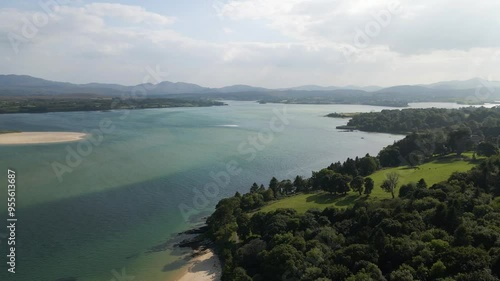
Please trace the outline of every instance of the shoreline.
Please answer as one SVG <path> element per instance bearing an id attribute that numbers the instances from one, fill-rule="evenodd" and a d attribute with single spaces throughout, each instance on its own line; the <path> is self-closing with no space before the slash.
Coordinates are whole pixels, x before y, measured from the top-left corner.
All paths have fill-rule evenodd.
<path id="1" fill-rule="evenodd" d="M 13 145 L 36 144 L 46 144 L 57 143 L 72 142 L 82 140 L 88 135 L 84 133 L 74 132 L 10 132 L 6 133 L 0 134 L 0 145 Z"/>
<path id="2" fill-rule="evenodd" d="M 221 277 L 222 270 L 220 261 L 219 261 L 218 257 L 212 249 L 208 249 L 201 251 L 196 251 L 192 254 L 193 258 L 189 262 L 189 263 L 174 281 L 219 281 Z"/>

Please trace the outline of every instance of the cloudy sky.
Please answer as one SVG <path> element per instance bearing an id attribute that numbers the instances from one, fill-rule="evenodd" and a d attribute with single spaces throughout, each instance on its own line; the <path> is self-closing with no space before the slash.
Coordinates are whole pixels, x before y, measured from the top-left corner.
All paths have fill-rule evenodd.
<path id="1" fill-rule="evenodd" d="M 500 81 L 500 0 L 402 0 L 398 1 L 372 0 L 157 0 L 95 2 L 80 0 L 0 1 L 0 74 L 25 74 L 52 80 L 80 83 L 95 82 L 118 83 L 129 85 L 142 83 L 146 68 L 158 68 L 169 73 L 165 80 L 189 82 L 212 87 L 240 84 L 269 87 L 285 87 L 309 84 L 342 86 L 351 84 L 362 86 L 430 83 L 445 80 L 464 80 L 477 77 Z"/>

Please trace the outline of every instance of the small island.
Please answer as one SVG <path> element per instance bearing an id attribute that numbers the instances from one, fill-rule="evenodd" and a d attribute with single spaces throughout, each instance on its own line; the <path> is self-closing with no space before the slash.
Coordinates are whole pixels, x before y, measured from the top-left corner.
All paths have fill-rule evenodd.
<path id="1" fill-rule="evenodd" d="M 358 112 L 354 113 L 340 113 L 334 112 L 336 113 L 331 113 L 326 115 L 325 117 L 336 118 L 343 118 L 341 119 L 347 118 L 351 118 L 360 114 L 362 114 Z"/>

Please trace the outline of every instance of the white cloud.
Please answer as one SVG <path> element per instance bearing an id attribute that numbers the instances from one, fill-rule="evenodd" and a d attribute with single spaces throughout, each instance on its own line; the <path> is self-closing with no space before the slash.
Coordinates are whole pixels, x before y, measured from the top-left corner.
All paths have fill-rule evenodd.
<path id="1" fill-rule="evenodd" d="M 39 28 L 35 37 L 22 44 L 18 56 L 13 53 L 9 42 L 5 36 L 0 37 L 0 64 L 2 73 L 28 74 L 55 80 L 79 82 L 114 82 L 128 84 L 141 83 L 143 67 L 159 65 L 171 73 L 170 80 L 191 82 L 209 86 L 219 86 L 242 83 L 270 87 L 283 87 L 304 84 L 339 85 L 355 84 L 360 85 L 378 84 L 383 85 L 424 83 L 442 80 L 467 79 L 476 76 L 486 77 L 497 71 L 500 56 L 493 56 L 500 51 L 500 38 L 494 32 L 500 28 L 495 11 L 500 9 L 500 3 L 485 0 L 480 6 L 469 0 L 432 2 L 424 0 L 414 3 L 408 0 L 401 0 L 402 12 L 391 15 L 390 25 L 385 26 L 362 47 L 356 46 L 355 39 L 357 30 L 363 31 L 380 14 L 387 10 L 391 1 L 357 0 L 344 1 L 318 0 L 235 0 L 220 4 L 215 12 L 224 17 L 221 26 L 203 25 L 201 32 L 226 33 L 220 40 L 199 39 L 179 31 L 175 26 L 194 24 L 193 18 L 184 18 L 174 15 L 165 15 L 137 6 L 106 3 L 93 3 L 76 6 L 62 6 L 52 14 L 47 24 Z M 34 15 L 41 11 L 0 8 L 0 33 L 21 33 L 26 21 L 32 21 Z M 248 25 L 255 24 L 284 36 L 278 40 L 262 42 L 241 31 L 238 24 L 243 22 Z M 239 38 L 228 42 L 228 38 Z M 352 54 L 345 52 L 351 48 Z"/>
<path id="2" fill-rule="evenodd" d="M 376 14 L 386 14 L 395 3 L 401 6 L 402 12 L 392 13 L 389 25 L 381 30 L 372 43 L 386 45 L 400 52 L 427 51 L 437 49 L 467 49 L 473 47 L 500 47 L 500 37 L 492 34 L 500 28 L 497 13 L 500 9 L 500 2 L 492 0 L 479 2 L 472 0 L 462 0 L 458 1 L 448 0 L 437 1 L 427 0 L 416 1 L 410 0 L 351 0 L 347 1 L 309 0 L 232 0 L 220 9 L 220 14 L 228 19 L 237 20 L 265 20 L 270 27 L 295 40 L 344 43 L 353 45 L 357 29 L 363 30 L 372 22 L 376 21 Z"/>
<path id="3" fill-rule="evenodd" d="M 143 8 L 139 6 L 132 6 L 113 3 L 92 3 L 84 6 L 86 10 L 87 10 L 89 14 L 93 14 L 102 17 L 112 17 L 119 18 L 126 21 L 133 23 L 141 23 L 154 24 L 167 25 L 173 23 L 176 19 L 173 17 L 168 17 L 147 11 Z"/>

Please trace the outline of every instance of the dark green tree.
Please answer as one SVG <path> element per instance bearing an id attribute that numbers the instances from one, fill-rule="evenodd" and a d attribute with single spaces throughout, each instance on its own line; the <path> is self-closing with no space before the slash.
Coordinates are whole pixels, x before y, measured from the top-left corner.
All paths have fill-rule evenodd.
<path id="1" fill-rule="evenodd" d="M 344 174 L 349 175 L 353 177 L 357 176 L 359 173 L 357 169 L 356 161 L 354 159 L 348 158 L 347 159 L 343 164 L 342 166 L 341 173 Z"/>
<path id="2" fill-rule="evenodd" d="M 258 191 L 259 187 L 257 184 L 257 183 L 254 182 L 251 187 L 250 190 L 251 193 L 254 193 Z"/>
<path id="3" fill-rule="evenodd" d="M 390 281 L 411 281 L 415 280 L 412 273 L 410 269 L 402 268 L 401 268 L 390 273 Z"/>
<path id="4" fill-rule="evenodd" d="M 471 232 L 468 228 L 468 227 L 463 224 L 462 224 L 455 230 L 454 235 L 454 244 L 458 246 L 467 246 L 471 244 L 473 240 L 471 233 Z"/>
<path id="5" fill-rule="evenodd" d="M 280 182 L 279 187 L 280 190 L 283 190 L 284 193 L 288 195 L 292 193 L 294 191 L 294 187 L 293 183 L 289 180 L 284 180 Z"/>
<path id="6" fill-rule="evenodd" d="M 359 176 L 356 176 L 351 182 L 351 184 L 350 184 L 353 191 L 358 192 L 360 196 L 362 195 L 363 191 L 364 180 L 363 177 Z"/>
<path id="7" fill-rule="evenodd" d="M 238 267 L 234 269 L 231 275 L 230 280 L 235 281 L 252 281 L 252 277 L 248 276 L 244 268 Z"/>
<path id="8" fill-rule="evenodd" d="M 365 176 L 367 176 L 375 172 L 378 168 L 378 163 L 375 157 L 372 157 L 368 155 L 360 159 L 359 164 L 359 171 L 360 175 Z"/>
<path id="9" fill-rule="evenodd" d="M 352 177 L 348 175 L 336 174 L 335 173 L 331 180 L 334 187 L 336 191 L 345 195 L 350 190 L 350 186 L 349 185 L 352 180 Z"/>
<path id="10" fill-rule="evenodd" d="M 442 261 L 440 260 L 439 260 L 433 264 L 430 270 L 430 275 L 431 277 L 436 279 L 439 278 L 444 277 L 446 273 L 446 267 Z"/>
<path id="11" fill-rule="evenodd" d="M 273 190 L 274 195 L 277 197 L 278 193 L 279 195 L 278 189 L 279 181 L 274 177 L 270 180 L 269 187 L 269 188 Z"/>
<path id="12" fill-rule="evenodd" d="M 461 128 L 461 129 L 453 131 L 449 134 L 449 145 L 455 153 L 459 156 L 466 150 L 470 141 L 470 138 L 471 132 L 470 128 Z"/>
<path id="13" fill-rule="evenodd" d="M 243 213 L 241 213 L 237 218 L 237 223 L 238 227 L 237 229 L 237 233 L 240 239 L 245 240 L 250 236 L 251 232 L 250 224 L 250 220 L 247 214 Z"/>
<path id="14" fill-rule="evenodd" d="M 453 275 L 459 273 L 464 273 L 482 270 L 488 267 L 491 261 L 491 259 L 488 254 L 484 250 L 470 246 L 465 247 L 454 247 L 444 254 L 442 260 L 447 268 L 447 273 Z"/>
<path id="15" fill-rule="evenodd" d="M 365 190 L 364 193 L 368 195 L 371 194 L 372 191 L 374 187 L 374 180 L 372 178 L 368 177 L 364 179 L 364 186 Z"/>
<path id="16" fill-rule="evenodd" d="M 311 179 L 311 182 L 313 189 L 318 190 L 324 190 L 333 193 L 338 192 L 335 188 L 337 187 L 332 184 L 332 179 L 333 177 L 336 173 L 331 170 L 327 169 L 323 169 L 318 172 L 313 172 Z"/>
<path id="17" fill-rule="evenodd" d="M 474 271 L 474 272 L 458 274 L 456 278 L 456 281 L 499 281 L 498 277 L 493 276 L 489 270 L 481 270 L 477 271 Z"/>
<path id="18" fill-rule="evenodd" d="M 306 182 L 303 178 L 302 176 L 297 175 L 295 179 L 294 180 L 293 184 L 296 188 L 298 193 L 299 192 L 302 192 L 307 191 Z"/>
<path id="19" fill-rule="evenodd" d="M 288 278 L 293 278 L 294 276 L 299 277 L 298 269 L 302 267 L 304 263 L 304 255 L 291 245 L 285 244 L 280 244 L 275 247 L 269 251 L 268 255 L 266 255 L 263 265 L 265 266 L 264 272 L 265 280 L 281 280 L 285 274 Z"/>
<path id="20" fill-rule="evenodd" d="M 416 186 L 417 188 L 426 189 L 427 187 L 427 182 L 426 184 L 425 179 L 421 178 L 418 182 Z"/>
<path id="21" fill-rule="evenodd" d="M 401 160 L 400 160 L 402 157 L 399 151 L 399 148 L 394 146 L 389 146 L 380 151 L 378 156 L 380 163 L 381 167 L 396 167 L 400 165 L 401 164 Z"/>
<path id="22" fill-rule="evenodd" d="M 263 196 L 263 200 L 267 202 L 272 200 L 276 198 L 275 197 L 273 190 L 270 188 L 261 193 Z"/>
<path id="23" fill-rule="evenodd" d="M 416 190 L 416 186 L 415 183 L 410 183 L 408 184 L 402 185 L 399 190 L 399 197 L 403 198 L 406 197 L 407 197 L 413 194 L 413 190 L 414 192 Z"/>
<path id="24" fill-rule="evenodd" d="M 499 152 L 498 148 L 493 144 L 489 142 L 480 142 L 482 143 L 478 144 L 476 151 L 479 156 L 484 156 L 489 157 L 495 155 L 497 155 Z"/>

